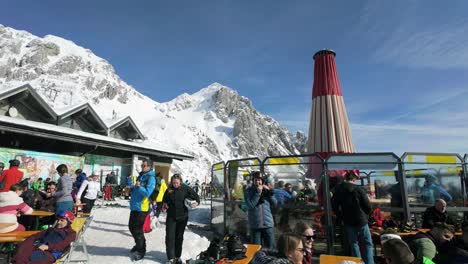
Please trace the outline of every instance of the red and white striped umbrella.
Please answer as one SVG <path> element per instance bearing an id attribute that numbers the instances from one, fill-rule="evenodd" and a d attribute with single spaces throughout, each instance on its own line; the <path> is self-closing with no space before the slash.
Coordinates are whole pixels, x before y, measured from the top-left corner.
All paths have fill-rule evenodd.
<path id="1" fill-rule="evenodd" d="M 315 64 L 314 69 L 314 77 L 312 103 L 313 105 L 311 114 L 307 149 L 309 153 L 319 153 L 323 158 L 327 158 L 330 153 L 350 153 L 354 152 L 354 148 L 346 110 L 338 77 L 335 61 L 335 52 L 328 50 L 321 50 L 314 55 Z"/>
<path id="2" fill-rule="evenodd" d="M 314 70 L 314 77 L 312 103 L 312 107 L 307 146 L 307 153 L 316 153 L 325 159 L 332 153 L 350 153 L 354 152 L 354 148 L 346 110 L 340 86 L 335 61 L 336 52 L 329 50 L 320 50 L 313 57 L 315 61 Z M 316 179 L 320 176 L 321 170 L 317 164 L 310 164 L 306 177 Z M 345 173 L 345 171 L 336 171 L 338 175 Z"/>

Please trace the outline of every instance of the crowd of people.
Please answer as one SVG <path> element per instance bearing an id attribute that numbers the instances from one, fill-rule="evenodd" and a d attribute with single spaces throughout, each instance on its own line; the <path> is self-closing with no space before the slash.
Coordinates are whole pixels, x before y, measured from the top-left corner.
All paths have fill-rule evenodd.
<path id="1" fill-rule="evenodd" d="M 21 254 L 15 255 L 16 263 L 26 263 L 38 260 L 47 262 L 54 260 L 64 252 L 77 235 L 69 226 L 73 219 L 74 206 L 82 207 L 83 213 L 90 213 L 98 197 L 105 194 L 107 186 L 117 183 L 114 175 L 107 175 L 105 189 L 101 189 L 100 177 L 93 172 L 89 177 L 80 169 L 75 170 L 75 177 L 71 176 L 67 166 L 63 164 L 57 166 L 58 182 L 40 178 L 34 181 L 24 179 L 17 160 L 10 160 L 10 169 L 4 169 L 4 165 L 0 162 L 0 223 L 11 223 L 8 227 L 1 229 L 0 233 L 29 230 L 35 225 L 27 215 L 35 209 L 51 211 L 56 213 L 41 220 L 46 230 L 20 244 Z M 311 181 L 307 180 L 294 187 L 290 182 L 276 181 L 270 176 L 254 171 L 243 189 L 243 198 L 247 219 L 250 243 L 261 245 L 263 249 L 255 254 L 252 263 L 280 263 L 309 264 L 313 263 L 315 231 L 313 227 L 321 224 L 311 219 L 289 222 L 290 207 L 298 203 L 320 205 L 320 198 Z M 167 185 L 160 174 L 156 174 L 148 160 L 143 160 L 138 178 L 127 177 L 124 195 L 130 199 L 130 215 L 128 227 L 135 243 L 130 252 L 131 260 L 143 259 L 147 250 L 143 227 L 149 213 L 154 209 L 156 218 L 163 212 L 167 213 L 166 224 L 166 252 L 168 264 L 182 263 L 181 259 L 184 234 L 188 220 L 188 209 L 197 207 L 200 202 L 199 192 L 203 195 L 210 191 L 211 184 L 195 182 L 191 184 L 179 174 L 173 174 Z M 468 222 L 462 224 L 448 215 L 446 199 L 450 199 L 450 194 L 438 191 L 439 195 L 432 195 L 433 206 L 428 207 L 422 215 L 422 228 L 427 228 L 413 235 L 401 237 L 389 231 L 380 236 L 382 247 L 382 259 L 387 263 L 468 263 Z M 342 225 L 344 241 L 350 256 L 361 257 L 366 264 L 374 263 L 379 257 L 374 256 L 374 241 L 369 226 L 386 220 L 378 218 L 380 214 L 379 208 L 372 208 L 368 193 L 355 181 L 359 179 L 359 174 L 354 171 L 347 171 L 342 180 L 332 185 L 331 194 L 335 225 Z M 432 190 L 439 189 L 434 182 L 427 181 L 426 187 Z M 397 187 L 388 189 L 392 196 L 398 197 Z M 463 234 L 455 237 L 455 229 L 461 227 Z M 280 234 L 274 234 L 280 229 Z"/>
<path id="2" fill-rule="evenodd" d="M 333 182 L 330 193 L 333 213 L 333 222 L 335 226 L 341 226 L 341 236 L 345 252 L 351 256 L 361 258 L 366 264 L 373 263 L 468 263 L 468 222 L 463 223 L 463 235 L 455 236 L 455 230 L 460 228 L 462 224 L 459 219 L 454 219 L 447 211 L 447 199 L 451 201 L 451 193 L 440 189 L 441 185 L 429 177 L 419 192 L 425 204 L 433 201 L 433 206 L 428 206 L 422 215 L 422 225 L 420 231 L 414 234 L 404 235 L 403 239 L 394 233 L 393 236 L 381 235 L 381 241 L 385 242 L 390 239 L 383 237 L 399 238 L 386 244 L 382 243 L 382 249 L 378 256 L 374 256 L 376 236 L 380 233 L 371 232 L 371 226 L 378 225 L 382 231 L 382 224 L 393 222 L 396 228 L 407 225 L 391 219 L 402 220 L 402 212 L 400 217 L 393 213 L 385 218 L 378 207 L 373 208 L 370 198 L 374 198 L 369 192 L 356 181 L 360 179 L 359 171 L 346 171 L 343 178 Z M 294 206 L 299 203 L 312 204 L 320 203 L 317 193 L 308 180 L 304 181 L 304 186 L 297 186 L 281 181 L 274 182 L 268 175 L 262 175 L 259 171 L 250 172 L 250 178 L 244 187 L 243 200 L 246 208 L 249 230 L 248 243 L 262 245 L 262 250 L 256 254 L 252 263 L 312 263 L 314 234 L 315 230 L 310 226 L 322 226 L 310 215 L 308 224 L 296 219 L 294 227 L 290 227 L 289 215 Z M 395 199 L 402 196 L 397 182 L 392 193 L 391 206 L 402 206 L 403 202 L 395 203 Z M 297 251 L 301 252 L 303 257 L 300 261 L 294 256 Z M 388 229 L 385 233 L 399 232 L 394 229 Z M 287 247 L 283 244 L 285 240 L 290 242 Z M 302 238 L 300 243 L 297 237 Z M 274 233 L 280 230 L 280 234 Z M 400 231 L 409 232 L 414 230 Z"/>

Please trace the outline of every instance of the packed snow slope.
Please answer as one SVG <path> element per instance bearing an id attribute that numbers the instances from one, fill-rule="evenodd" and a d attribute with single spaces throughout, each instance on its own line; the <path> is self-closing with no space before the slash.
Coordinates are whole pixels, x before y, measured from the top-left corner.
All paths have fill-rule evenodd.
<path id="1" fill-rule="evenodd" d="M 100 116 L 107 120 L 117 119 L 127 115 L 131 116 L 147 138 L 148 145 L 157 145 L 192 155 L 196 158 L 190 162 L 174 162 L 173 172 L 181 172 L 191 180 L 198 179 L 203 180 L 210 175 L 211 165 L 222 160 L 258 156 L 299 154 L 304 151 L 306 139 L 302 132 L 291 133 L 272 118 L 256 111 L 251 101 L 230 88 L 218 83 L 214 83 L 193 94 L 183 94 L 168 102 L 159 103 L 140 93 L 121 79 L 116 73 L 110 63 L 94 54 L 91 50 L 83 48 L 68 40 L 48 34 L 42 38 L 33 35 L 25 31 L 21 31 L 0 25 L 0 90 L 29 83 L 53 108 L 60 109 L 88 101 L 96 109 Z"/>

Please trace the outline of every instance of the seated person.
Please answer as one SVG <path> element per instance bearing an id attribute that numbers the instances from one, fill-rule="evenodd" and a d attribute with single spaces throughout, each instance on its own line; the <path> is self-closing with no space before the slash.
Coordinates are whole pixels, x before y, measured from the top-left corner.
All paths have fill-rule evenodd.
<path id="1" fill-rule="evenodd" d="M 415 258 L 409 247 L 405 242 L 397 238 L 393 238 L 388 240 L 382 244 L 382 254 L 387 264 L 411 264 L 415 263 Z"/>
<path id="2" fill-rule="evenodd" d="M 28 187 L 29 183 L 29 179 L 25 179 L 18 183 L 21 187 L 22 185 L 23 190 L 22 194 L 20 196 L 27 205 L 34 209 L 40 209 L 38 208 L 37 207 L 37 201 L 40 199 L 36 196 L 36 192 L 29 188 Z M 25 228 L 27 230 L 32 230 L 35 226 L 35 218 L 30 216 L 25 216 L 23 215 L 18 218 L 18 223 L 22 224 Z"/>
<path id="3" fill-rule="evenodd" d="M 453 264 L 457 264 L 468 263 L 468 222 L 463 222 L 462 227 L 462 231 L 463 233 L 461 237 L 456 237 L 449 243 L 440 251 L 435 260 L 436 263 Z"/>
<path id="4" fill-rule="evenodd" d="M 14 231 L 25 231 L 25 227 L 18 223 L 17 217 L 20 213 L 25 214 L 31 214 L 33 210 L 31 207 L 26 204 L 20 196 L 23 192 L 23 187 L 18 184 L 12 184 L 8 192 L 0 192 L 0 223 L 7 223 L 13 225 L 0 229 L 0 233 L 6 233 Z"/>
<path id="5" fill-rule="evenodd" d="M 266 249 L 256 252 L 253 259 L 250 263 L 255 264 L 287 264 L 291 263 L 296 264 L 302 264 L 303 259 L 304 255 L 304 250 L 301 238 L 298 235 L 290 233 L 283 233 L 278 239 L 277 243 L 277 247 L 278 251 Z"/>
<path id="6" fill-rule="evenodd" d="M 446 247 L 447 243 L 451 241 L 454 235 L 454 227 L 450 225 L 443 223 L 436 223 L 432 229 L 428 232 L 419 232 L 415 235 L 410 238 L 408 245 L 418 261 L 422 261 L 423 257 L 433 260 L 436 256 L 437 252 L 441 252 L 442 249 Z"/>
<path id="7" fill-rule="evenodd" d="M 55 182 L 52 181 L 48 183 L 46 187 L 46 192 L 41 192 L 42 200 L 40 207 L 41 210 L 46 210 L 51 212 L 55 212 L 56 208 L 55 207 L 56 202 L 56 198 L 52 196 L 48 196 L 45 194 L 55 192 L 57 187 Z"/>
<path id="8" fill-rule="evenodd" d="M 71 224 L 74 219 L 74 215 L 69 211 L 59 211 L 56 217 L 57 219 L 55 226 L 31 236 L 19 244 L 12 263 L 20 264 L 35 263 L 54 263 L 63 253 L 68 251 L 70 244 L 76 239 L 77 233 L 72 229 Z"/>
<path id="9" fill-rule="evenodd" d="M 304 249 L 303 264 L 312 264 L 313 248 L 312 246 L 315 238 L 316 238 L 316 235 L 314 234 L 314 230 L 307 224 L 303 222 L 298 222 L 295 227 L 295 233 L 301 235 L 302 237 L 302 241 Z"/>
<path id="10" fill-rule="evenodd" d="M 302 192 L 299 193 L 298 197 L 304 199 L 304 200 L 306 203 L 310 203 L 317 202 L 317 193 L 313 187 L 312 185 L 312 181 L 310 180 L 306 180 L 305 183 L 305 187 Z"/>
<path id="11" fill-rule="evenodd" d="M 40 203 L 40 210 L 45 210 L 51 212 L 55 212 L 56 210 L 56 198 L 51 196 L 49 196 L 45 195 L 48 193 L 52 193 L 56 191 L 56 183 L 52 181 L 50 181 L 46 186 L 46 192 L 40 192 L 42 199 Z M 55 216 L 53 214 L 52 216 L 48 216 L 40 218 L 40 224 L 42 225 L 46 225 L 48 226 L 54 224 L 55 220 Z"/>
<path id="12" fill-rule="evenodd" d="M 443 199 L 437 199 L 434 206 L 427 208 L 423 215 L 423 221 L 422 228 L 429 228 L 429 229 L 433 227 L 435 223 L 446 223 L 455 226 L 456 222 L 448 216 L 446 209 L 447 204 L 446 203 Z"/>

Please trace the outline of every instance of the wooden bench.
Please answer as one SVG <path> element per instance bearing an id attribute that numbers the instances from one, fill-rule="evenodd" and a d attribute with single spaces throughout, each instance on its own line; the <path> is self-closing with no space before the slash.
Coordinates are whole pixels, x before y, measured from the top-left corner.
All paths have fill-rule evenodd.
<path id="1" fill-rule="evenodd" d="M 261 248 L 261 246 L 260 245 L 252 244 L 244 244 L 244 245 L 247 249 L 246 254 L 245 252 L 246 257 L 243 259 L 236 260 L 232 260 L 224 259 L 222 263 L 239 264 L 247 264 L 251 262 L 256 252 L 260 250 Z"/>
<path id="2" fill-rule="evenodd" d="M 26 237 L 26 238 L 37 233 L 41 232 L 41 230 L 35 230 L 33 231 L 15 231 L 6 233 L 2 233 L 0 234 L 0 238 L 3 237 L 10 237 L 15 236 L 22 237 Z"/>
<path id="3" fill-rule="evenodd" d="M 86 230 L 89 226 L 92 221 L 92 216 L 90 217 L 79 217 L 75 218 L 71 226 L 75 231 L 77 233 L 77 237 L 75 241 L 71 243 L 69 252 L 63 254 L 60 258 L 55 261 L 55 263 L 65 263 L 76 262 L 89 263 L 89 257 L 86 244 L 84 240 L 84 234 Z M 78 247 L 81 247 L 83 251 L 84 255 L 84 259 L 72 259 L 73 251 L 74 253 Z"/>
<path id="4" fill-rule="evenodd" d="M 364 264 L 364 261 L 360 258 L 348 256 L 341 256 L 331 255 L 321 254 L 320 257 L 320 264 L 338 264 L 343 261 L 351 261 L 355 262 L 359 264 Z"/>

